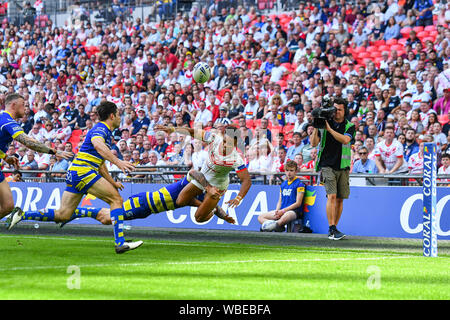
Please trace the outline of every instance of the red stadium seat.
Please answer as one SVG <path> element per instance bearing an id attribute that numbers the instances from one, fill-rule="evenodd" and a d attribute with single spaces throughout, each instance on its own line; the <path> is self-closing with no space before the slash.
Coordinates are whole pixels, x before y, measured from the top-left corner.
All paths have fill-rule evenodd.
<path id="1" fill-rule="evenodd" d="M 438 121 L 443 125 L 447 123 L 448 123 L 449 119 L 448 120 L 448 115 L 446 114 L 444 115 L 439 115 L 438 117 Z"/>
<path id="2" fill-rule="evenodd" d="M 390 39 L 386 41 L 386 45 L 392 46 L 393 45 L 397 44 L 398 40 L 397 42 L 397 39 Z"/>
<path id="3" fill-rule="evenodd" d="M 246 127 L 250 129 L 254 128 L 255 127 L 254 120 L 253 120 L 249 119 L 251 120 L 246 120 Z"/>
<path id="4" fill-rule="evenodd" d="M 417 37 L 420 39 L 427 37 L 429 34 L 430 33 L 426 31 L 422 31 L 417 33 Z"/>
<path id="5" fill-rule="evenodd" d="M 403 49 L 404 51 L 404 46 L 399 44 L 395 44 L 397 45 L 393 45 L 389 48 L 392 50 L 401 50 Z"/>
<path id="6" fill-rule="evenodd" d="M 426 26 L 424 29 L 424 31 L 429 31 L 427 32 L 433 31 L 437 31 L 437 29 L 435 25 L 428 25 L 430 26 Z"/>
<path id="7" fill-rule="evenodd" d="M 357 47 L 353 49 L 353 52 L 358 53 L 365 52 L 366 50 L 366 48 L 362 47 Z"/>
<path id="8" fill-rule="evenodd" d="M 398 44 L 400 44 L 404 46 L 405 46 L 408 39 L 406 38 L 402 38 L 398 40 Z"/>
<path id="9" fill-rule="evenodd" d="M 413 27 L 413 30 L 417 33 L 419 33 L 424 30 L 424 27 L 422 26 L 417 26 Z"/>
<path id="10" fill-rule="evenodd" d="M 412 29 L 411 27 L 405 27 L 401 29 L 400 32 L 403 37 L 408 37 L 409 34 Z"/>

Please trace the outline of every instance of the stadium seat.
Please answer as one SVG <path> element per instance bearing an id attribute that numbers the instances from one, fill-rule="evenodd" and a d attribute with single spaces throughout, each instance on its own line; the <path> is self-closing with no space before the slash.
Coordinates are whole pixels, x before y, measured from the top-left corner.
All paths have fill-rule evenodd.
<path id="1" fill-rule="evenodd" d="M 405 46 L 408 39 L 406 38 L 402 38 L 398 40 L 398 44 L 400 44 L 404 46 Z"/>
<path id="2" fill-rule="evenodd" d="M 446 114 L 444 115 L 439 115 L 438 117 L 438 121 L 443 125 L 447 123 L 448 123 L 449 119 L 448 120 L 448 115 Z"/>
<path id="3" fill-rule="evenodd" d="M 404 49 L 404 46 L 399 44 L 395 44 L 397 45 L 393 45 L 389 48 L 392 50 L 399 50 L 397 51 Z"/>
<path id="4" fill-rule="evenodd" d="M 410 32 L 413 29 L 410 27 L 405 27 L 401 29 L 400 32 L 403 37 L 408 37 Z"/>
<path id="5" fill-rule="evenodd" d="M 424 30 L 424 27 L 422 26 L 417 26 L 413 27 L 413 30 L 417 33 L 419 33 Z"/>
<path id="6" fill-rule="evenodd" d="M 246 120 L 246 127 L 250 129 L 254 128 L 255 127 L 254 120 L 250 119 L 248 120 Z"/>
<path id="7" fill-rule="evenodd" d="M 391 46 L 397 44 L 398 40 L 394 38 L 392 39 L 390 39 L 386 41 L 386 45 Z"/>
<path id="8" fill-rule="evenodd" d="M 385 51 L 389 51 L 390 50 L 390 46 L 386 45 L 380 45 L 378 48 L 379 51 L 381 52 Z"/>
<path id="9" fill-rule="evenodd" d="M 362 47 L 357 47 L 353 49 L 354 54 L 355 53 L 359 53 L 367 51 L 366 50 L 366 48 Z"/>
<path id="10" fill-rule="evenodd" d="M 428 25 L 430 26 L 426 26 L 424 29 L 424 31 L 429 31 L 427 32 L 433 31 L 437 31 L 437 29 L 435 25 Z"/>
<path id="11" fill-rule="evenodd" d="M 422 31 L 417 33 L 417 37 L 420 39 L 427 37 L 429 34 L 429 32 L 427 31 Z"/>

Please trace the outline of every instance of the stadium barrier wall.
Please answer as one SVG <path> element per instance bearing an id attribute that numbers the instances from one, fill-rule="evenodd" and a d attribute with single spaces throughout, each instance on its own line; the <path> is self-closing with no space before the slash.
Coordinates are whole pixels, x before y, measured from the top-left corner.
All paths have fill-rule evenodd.
<path id="1" fill-rule="evenodd" d="M 350 198 L 344 201 L 344 210 L 338 228 L 349 235 L 362 236 L 411 238 L 422 238 L 423 225 L 422 202 L 423 193 L 421 187 L 351 187 L 351 193 Z M 197 223 L 194 218 L 195 208 L 182 208 L 149 216 L 145 219 L 138 219 L 130 221 L 125 221 L 125 226 L 137 227 L 190 228 L 259 231 L 260 226 L 256 218 L 260 213 L 274 210 L 279 196 L 279 186 L 259 185 L 253 185 L 239 207 L 234 209 L 228 207 L 226 202 L 236 196 L 240 185 L 231 185 L 219 203 L 238 223 L 234 226 L 214 216 L 208 222 Z M 34 210 L 44 208 L 58 208 L 66 184 L 60 183 L 10 183 L 16 205 L 25 210 Z M 326 203 L 326 194 L 323 186 L 308 186 L 304 201 L 305 219 L 310 221 L 310 226 L 314 233 L 326 234 L 328 230 L 325 207 Z M 437 187 L 437 202 L 436 219 L 438 239 L 450 240 L 450 197 L 449 188 Z M 124 189 L 121 193 L 125 201 L 130 195 L 145 191 L 154 191 L 164 186 L 159 184 L 136 184 L 126 183 Z M 80 203 L 80 207 L 105 207 L 106 203 L 90 195 L 86 195 Z M 98 224 L 100 223 L 88 217 L 71 222 L 78 224 Z"/>

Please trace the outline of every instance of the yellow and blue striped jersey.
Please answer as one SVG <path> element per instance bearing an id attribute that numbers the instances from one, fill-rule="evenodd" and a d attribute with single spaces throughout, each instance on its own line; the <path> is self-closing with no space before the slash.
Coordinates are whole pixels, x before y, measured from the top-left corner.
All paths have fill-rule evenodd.
<path id="1" fill-rule="evenodd" d="M 0 114 L 0 159 L 6 158 L 6 153 L 8 149 L 9 145 L 16 137 L 24 132 L 22 128 L 12 117 L 9 112 L 3 110 Z"/>
<path id="2" fill-rule="evenodd" d="M 107 124 L 103 122 L 99 122 L 88 132 L 84 141 L 76 157 L 73 162 L 73 164 L 80 165 L 86 165 L 97 169 L 104 161 L 103 157 L 98 153 L 94 146 L 92 142 L 95 139 L 102 139 L 111 150 L 112 142 L 112 130 Z"/>

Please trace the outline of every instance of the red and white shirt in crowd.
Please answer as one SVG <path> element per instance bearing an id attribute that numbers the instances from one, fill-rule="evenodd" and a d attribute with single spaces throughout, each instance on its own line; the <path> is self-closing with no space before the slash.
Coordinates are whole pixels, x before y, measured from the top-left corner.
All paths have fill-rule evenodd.
<path id="1" fill-rule="evenodd" d="M 401 143 L 394 139 L 390 145 L 386 144 L 386 140 L 383 140 L 376 145 L 375 150 L 375 156 L 379 156 L 383 162 L 387 171 L 391 170 L 394 166 L 399 158 L 403 158 L 403 147 Z M 398 172 L 407 171 L 407 164 L 404 160 L 402 166 L 396 171 Z"/>
<path id="2" fill-rule="evenodd" d="M 450 175 L 450 166 L 446 167 L 443 164 L 438 170 L 438 175 Z M 439 182 L 445 182 L 450 183 L 450 179 L 438 179 Z"/>
<path id="3" fill-rule="evenodd" d="M 410 174 L 418 174 L 423 173 L 423 154 L 420 153 L 422 152 L 418 152 L 412 155 L 411 155 L 408 161 L 408 167 Z"/>

